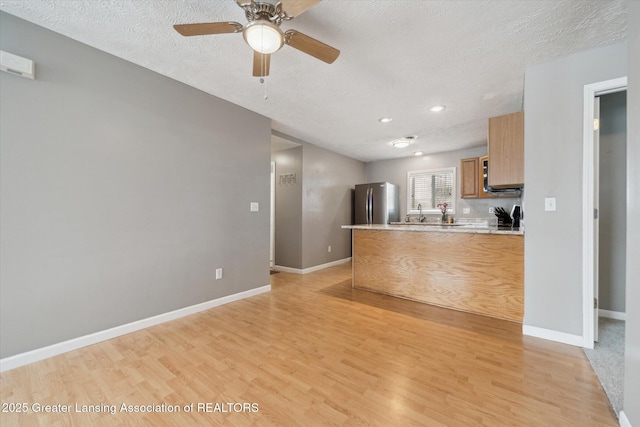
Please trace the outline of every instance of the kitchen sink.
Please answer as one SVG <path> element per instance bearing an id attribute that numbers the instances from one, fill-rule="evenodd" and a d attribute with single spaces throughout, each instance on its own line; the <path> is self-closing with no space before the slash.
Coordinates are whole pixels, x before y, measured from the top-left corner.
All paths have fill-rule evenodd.
<path id="1" fill-rule="evenodd" d="M 489 228 L 489 221 L 471 221 L 469 222 L 441 223 L 439 222 L 422 222 L 424 223 L 416 222 L 392 222 L 391 225 L 401 225 L 414 226 L 447 227 L 452 227 L 481 228 Z"/>
<path id="2" fill-rule="evenodd" d="M 398 225 L 419 226 L 461 226 L 468 225 L 470 224 L 456 223 L 429 223 L 425 222 L 421 223 L 417 222 L 392 222 L 391 225 Z"/>

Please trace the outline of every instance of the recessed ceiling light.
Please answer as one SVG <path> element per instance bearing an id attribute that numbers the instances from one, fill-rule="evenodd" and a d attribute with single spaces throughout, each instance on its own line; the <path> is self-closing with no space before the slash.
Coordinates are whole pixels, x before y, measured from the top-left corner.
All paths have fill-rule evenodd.
<path id="1" fill-rule="evenodd" d="M 381 123 L 388 123 L 392 121 L 393 119 L 390 117 L 383 117 L 378 119 L 378 121 Z"/>
<path id="2" fill-rule="evenodd" d="M 446 109 L 446 106 L 442 105 L 436 105 L 428 109 L 432 112 L 440 112 Z"/>
<path id="3" fill-rule="evenodd" d="M 424 154 L 423 151 L 416 151 L 415 153 L 414 151 L 414 156 L 422 156 Z"/>
<path id="4" fill-rule="evenodd" d="M 405 148 L 409 146 L 410 144 L 411 143 L 407 140 L 401 139 L 402 140 L 397 140 L 392 143 L 395 148 Z"/>

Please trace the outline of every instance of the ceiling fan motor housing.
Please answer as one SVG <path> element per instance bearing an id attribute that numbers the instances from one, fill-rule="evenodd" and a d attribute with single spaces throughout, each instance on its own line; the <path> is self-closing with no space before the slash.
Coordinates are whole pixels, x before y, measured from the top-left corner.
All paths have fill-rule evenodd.
<path id="1" fill-rule="evenodd" d="M 259 2 L 252 1 L 239 4 L 245 11 L 246 19 L 250 22 L 261 20 L 267 20 L 278 26 L 282 23 L 283 20 L 289 20 L 293 17 L 288 16 L 283 9 L 280 1 L 272 3 L 266 2 Z"/>

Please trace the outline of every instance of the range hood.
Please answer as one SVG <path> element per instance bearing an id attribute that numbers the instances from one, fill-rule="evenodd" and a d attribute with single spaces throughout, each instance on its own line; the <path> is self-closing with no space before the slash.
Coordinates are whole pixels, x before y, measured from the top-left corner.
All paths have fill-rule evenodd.
<path id="1" fill-rule="evenodd" d="M 487 185 L 486 178 L 484 184 L 484 191 L 488 193 L 493 194 L 505 196 L 509 196 L 518 197 L 522 194 L 522 188 L 498 188 L 500 189 L 490 187 Z"/>

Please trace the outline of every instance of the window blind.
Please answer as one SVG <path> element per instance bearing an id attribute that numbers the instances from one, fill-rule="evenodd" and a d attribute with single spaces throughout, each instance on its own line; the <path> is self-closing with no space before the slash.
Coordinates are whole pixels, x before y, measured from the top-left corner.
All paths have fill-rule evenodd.
<path id="1" fill-rule="evenodd" d="M 419 211 L 418 205 L 421 205 L 423 212 L 433 211 L 439 212 L 438 204 L 447 203 L 449 212 L 454 212 L 455 195 L 455 168 L 420 171 L 413 171 L 408 173 L 408 211 Z"/>

